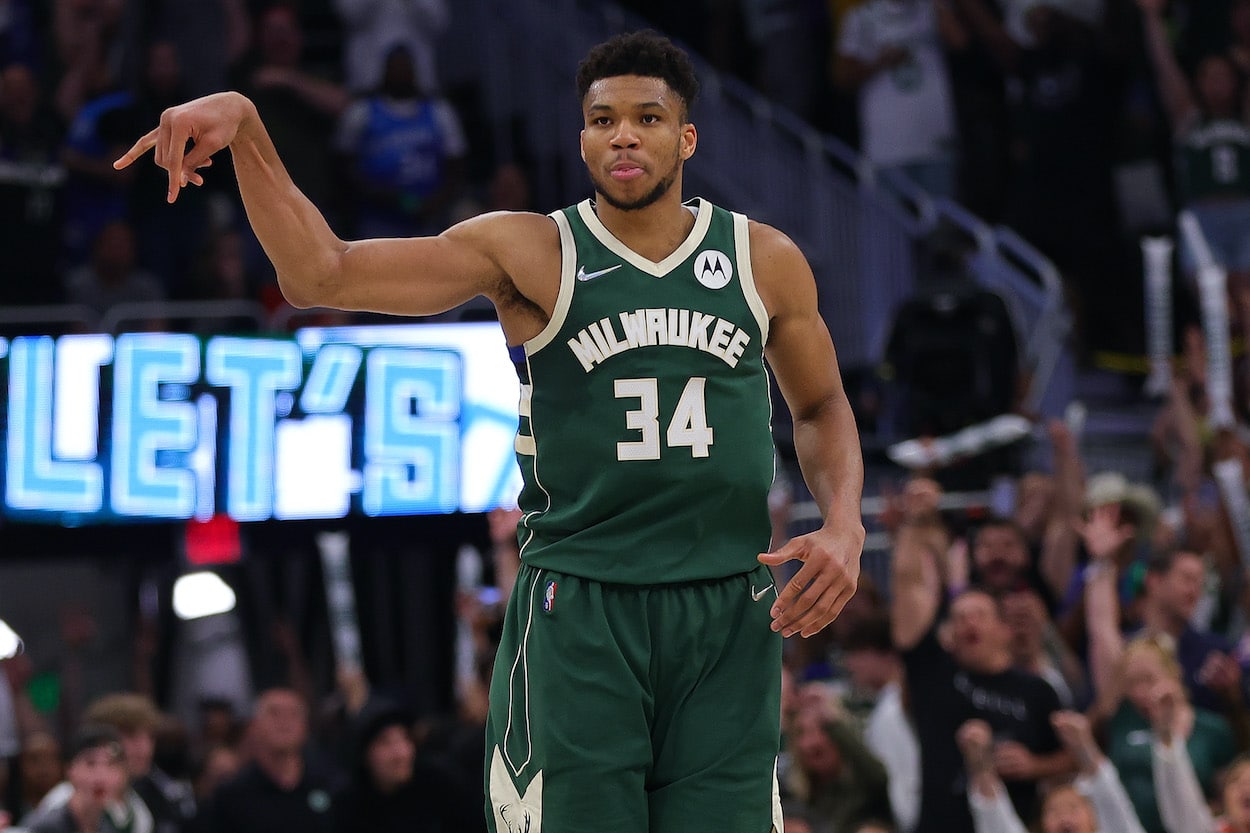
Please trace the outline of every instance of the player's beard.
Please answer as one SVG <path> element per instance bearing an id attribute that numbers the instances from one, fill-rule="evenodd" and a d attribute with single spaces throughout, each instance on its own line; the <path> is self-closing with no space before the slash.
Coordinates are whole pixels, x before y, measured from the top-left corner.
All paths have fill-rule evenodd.
<path id="1" fill-rule="evenodd" d="M 651 190 L 636 200 L 628 201 L 617 199 L 610 194 L 608 188 L 611 183 L 607 180 L 600 178 L 594 171 L 589 174 L 594 188 L 600 198 L 609 205 L 620 211 L 637 211 L 648 207 L 656 202 L 668 192 L 675 182 L 680 168 L 680 157 L 674 159 L 671 169 Z"/>

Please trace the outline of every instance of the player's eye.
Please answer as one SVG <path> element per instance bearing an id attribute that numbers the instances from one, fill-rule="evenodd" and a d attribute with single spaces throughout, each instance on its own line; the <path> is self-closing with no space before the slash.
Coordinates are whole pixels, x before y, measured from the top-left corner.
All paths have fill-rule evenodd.
<path id="1" fill-rule="evenodd" d="M 652 124 L 657 123 L 660 119 L 659 115 L 653 114 L 644 114 L 640 120 L 643 124 Z"/>

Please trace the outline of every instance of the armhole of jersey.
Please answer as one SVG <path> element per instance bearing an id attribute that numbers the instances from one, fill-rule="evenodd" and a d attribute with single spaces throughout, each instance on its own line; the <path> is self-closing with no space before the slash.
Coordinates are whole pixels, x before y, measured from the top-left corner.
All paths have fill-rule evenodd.
<path id="1" fill-rule="evenodd" d="M 556 211 L 549 215 L 554 221 L 559 229 L 561 253 L 561 265 L 560 284 L 556 304 L 549 322 L 540 333 L 524 343 L 526 355 L 531 356 L 540 350 L 553 340 L 562 327 L 570 306 L 575 282 L 576 254 L 576 247 L 571 226 L 563 211 Z"/>
<path id="2" fill-rule="evenodd" d="M 749 239 L 749 222 L 747 216 L 737 213 L 732 213 L 735 244 L 735 253 L 740 283 L 746 303 L 754 315 L 760 330 L 762 343 L 767 344 L 769 329 L 769 315 L 757 289 L 751 264 L 751 255 Z"/>

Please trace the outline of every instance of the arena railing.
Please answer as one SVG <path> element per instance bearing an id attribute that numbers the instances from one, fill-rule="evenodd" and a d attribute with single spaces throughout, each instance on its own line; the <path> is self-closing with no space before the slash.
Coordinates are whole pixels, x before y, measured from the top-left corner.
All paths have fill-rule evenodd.
<path id="1" fill-rule="evenodd" d="M 131 302 L 117 304 L 109 308 L 99 320 L 99 331 L 115 334 L 133 329 L 149 329 L 158 326 L 180 331 L 207 333 L 225 332 L 246 333 L 264 332 L 267 328 L 268 314 L 261 302 L 242 299 Z"/>
<path id="2" fill-rule="evenodd" d="M 73 333 L 90 333 L 99 331 L 99 316 L 91 307 L 74 304 L 56 304 L 58 305 L 0 306 L 0 337 L 13 337 L 23 335 L 59 335 Z"/>

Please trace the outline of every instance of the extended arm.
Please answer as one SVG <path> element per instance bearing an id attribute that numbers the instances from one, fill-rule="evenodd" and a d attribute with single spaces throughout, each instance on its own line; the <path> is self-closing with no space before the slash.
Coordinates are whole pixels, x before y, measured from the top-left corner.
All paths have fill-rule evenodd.
<path id="1" fill-rule="evenodd" d="M 1114 555 L 1132 535 L 1132 528 L 1120 522 L 1118 505 L 1096 507 L 1082 533 L 1091 558 L 1085 585 L 1085 610 L 1089 644 L 1089 656 L 1095 709 L 1103 716 L 1109 716 L 1119 695 L 1115 680 L 1115 669 L 1125 646 L 1120 629 L 1120 611 L 1118 593 L 1118 575 Z"/>
<path id="2" fill-rule="evenodd" d="M 316 207 L 295 187 L 251 101 L 236 93 L 220 93 L 164 111 L 159 126 L 144 136 L 114 164 L 120 170 L 153 148 L 157 165 L 169 171 L 168 201 L 173 202 L 182 187 L 203 182 L 197 169 L 211 164 L 211 154 L 228 147 L 232 154 L 240 191 L 250 223 L 276 269 L 280 286 L 288 301 L 298 307 L 320 306 L 408 315 L 432 314 L 450 309 L 481 294 L 504 307 L 519 294 L 511 275 L 518 270 L 533 274 L 558 274 L 558 248 L 554 223 L 536 214 L 489 214 L 466 221 L 436 237 L 348 242 L 338 239 Z M 537 262 L 549 247 L 551 263 Z M 184 150 L 189 140 L 195 142 L 191 150 Z M 550 240 L 550 247 L 535 242 Z"/>
<path id="3" fill-rule="evenodd" d="M 860 512 L 863 483 L 863 464 L 854 417 L 844 390 L 833 343 L 818 310 L 814 277 L 803 255 L 787 237 L 767 226 L 751 224 L 752 268 L 771 325 L 765 354 L 793 417 L 795 447 L 804 479 L 824 518 L 824 526 L 815 532 L 795 538 L 773 553 L 759 556 L 763 563 L 776 566 L 796 558 L 805 563 L 781 592 L 773 610 L 774 628 L 786 635 L 798 632 L 810 637 L 834 619 L 856 590 L 865 533 Z"/>
<path id="4" fill-rule="evenodd" d="M 1152 744 L 1152 766 L 1154 787 L 1161 817 L 1168 830 L 1203 831 L 1215 831 L 1215 824 L 1207 805 L 1183 736 L 1174 736 L 1168 742 L 1156 737 Z"/>
<path id="5" fill-rule="evenodd" d="M 1145 833 L 1114 766 L 1106 757 L 1092 735 L 1089 721 L 1084 715 L 1070 711 L 1061 711 L 1051 715 L 1051 721 L 1061 741 L 1077 763 L 1080 773 L 1075 782 L 1077 789 L 1093 803 L 1099 822 L 1099 829 L 1111 833 Z"/>
<path id="6" fill-rule="evenodd" d="M 967 794 L 973 821 L 975 833 L 1026 833 L 1026 829 L 1015 811 L 1002 781 L 996 772 L 993 761 L 993 741 L 991 729 L 983 720 L 970 720 L 960 726 L 956 734 L 956 742 L 963 756 L 968 783 Z"/>
<path id="7" fill-rule="evenodd" d="M 1093 804 L 1100 823 L 1100 829 L 1112 833 L 1144 833 L 1144 829 L 1113 765 L 1104 756 L 1099 762 L 1095 771 L 1089 774 L 1083 773 L 1076 783 L 1079 789 Z M 1178 830 L 1210 830 L 1210 826 L 1203 828 L 1181 826 Z"/>
<path id="8" fill-rule="evenodd" d="M 1047 426 L 1051 441 L 1055 472 L 1055 505 L 1045 530 L 1039 564 L 1039 569 L 1053 595 L 1061 600 L 1067 591 L 1077 560 L 1078 536 L 1077 529 L 1082 517 L 1084 489 L 1084 469 L 1075 437 L 1062 421 L 1054 420 Z"/>
<path id="9" fill-rule="evenodd" d="M 1196 110 L 1196 105 L 1187 80 L 1174 55 L 1162 14 L 1163 0 L 1137 0 L 1142 8 L 1146 45 L 1153 66 L 1160 95 L 1174 130 L 1179 130 Z"/>
<path id="10" fill-rule="evenodd" d="M 908 524 L 901 528 L 895 542 L 891 565 L 891 626 L 894 645 L 903 652 L 916 646 L 932 626 L 937 616 L 942 592 L 942 584 L 936 555 L 922 529 Z"/>

